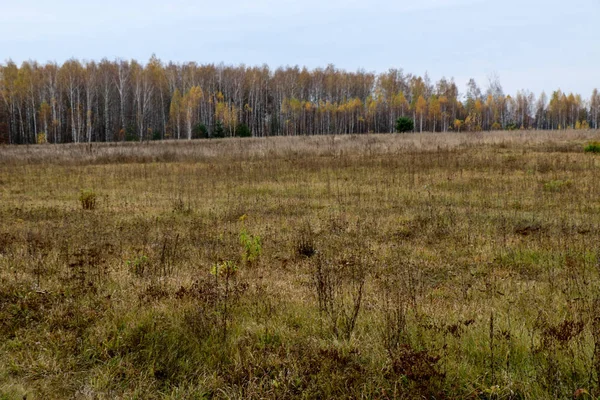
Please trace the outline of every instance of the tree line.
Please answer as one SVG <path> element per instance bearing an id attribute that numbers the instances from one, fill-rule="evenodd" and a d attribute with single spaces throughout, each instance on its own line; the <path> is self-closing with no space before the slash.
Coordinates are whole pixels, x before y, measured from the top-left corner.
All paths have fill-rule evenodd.
<path id="1" fill-rule="evenodd" d="M 427 75 L 420 77 L 395 68 L 380 74 L 364 71 L 350 72 L 330 66 L 311 70 L 294 66 L 272 70 L 266 65 L 255 67 L 189 63 L 164 63 L 154 56 L 145 65 L 136 61 L 110 60 L 82 62 L 73 58 L 61 64 L 29 61 L 17 66 L 12 60 L 0 65 L 0 143 L 49 143 L 203 138 L 210 137 L 372 133 L 394 132 L 397 118 L 408 117 L 414 121 L 414 130 L 439 132 L 514 129 L 597 129 L 600 116 L 600 93 L 594 88 L 590 98 L 557 90 L 548 96 L 544 92 L 538 97 L 526 90 L 506 96 L 498 79 L 493 77 L 482 90 L 473 79 L 468 82 L 465 93 L 461 94 L 453 79 L 443 78 L 433 83 Z"/>

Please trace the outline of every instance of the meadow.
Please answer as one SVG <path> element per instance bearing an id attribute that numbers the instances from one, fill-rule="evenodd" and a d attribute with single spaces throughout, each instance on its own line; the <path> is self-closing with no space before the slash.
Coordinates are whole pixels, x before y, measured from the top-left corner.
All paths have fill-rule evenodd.
<path id="1" fill-rule="evenodd" d="M 174 399 L 231 398 L 498 399 L 599 398 L 600 390 L 600 155 L 583 149 L 600 138 L 599 130 L 471 133 L 319 136 L 125 143 L 13 146 L 0 147 L 0 399 Z"/>

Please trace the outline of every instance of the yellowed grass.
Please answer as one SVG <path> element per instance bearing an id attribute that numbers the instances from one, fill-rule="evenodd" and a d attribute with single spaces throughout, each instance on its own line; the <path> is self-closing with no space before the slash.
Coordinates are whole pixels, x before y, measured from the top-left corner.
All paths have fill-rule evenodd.
<path id="1" fill-rule="evenodd" d="M 236 139 L 145 142 L 76 144 L 56 145 L 5 146 L 0 149 L 1 160 L 6 164 L 46 163 L 75 164 L 168 161 L 208 161 L 216 158 L 249 159 L 256 158 L 308 156 L 334 156 L 347 155 L 364 156 L 392 154 L 419 151 L 450 150 L 484 145 L 566 147 L 584 142 L 597 140 L 600 134 L 593 130 L 567 130 L 563 131 L 503 131 L 472 133 L 369 134 L 369 135 L 306 136 Z"/>
<path id="2" fill-rule="evenodd" d="M 530 132 L 270 138 L 131 144 L 0 147 L 0 361 L 0 397 L 57 398 L 179 398 L 222 397 L 245 398 L 445 398 L 568 398 L 580 387 L 598 395 L 600 244 L 600 157 L 582 150 L 600 135 L 594 131 Z M 318 265 L 328 272 L 336 310 L 350 311 L 363 272 L 364 291 L 355 329 L 345 338 L 340 313 L 336 333 L 331 315 L 318 308 Z M 258 261 L 244 264 L 240 231 L 262 238 Z M 229 282 L 211 273 L 215 265 L 231 260 L 239 269 Z M 78 199 L 82 188 L 98 195 L 95 210 L 83 210 Z M 298 255 L 297 246 L 303 234 L 310 236 L 316 253 L 310 257 Z M 400 329 L 396 348 L 385 344 L 395 327 Z M 399 314 L 404 323 L 389 324 Z"/>

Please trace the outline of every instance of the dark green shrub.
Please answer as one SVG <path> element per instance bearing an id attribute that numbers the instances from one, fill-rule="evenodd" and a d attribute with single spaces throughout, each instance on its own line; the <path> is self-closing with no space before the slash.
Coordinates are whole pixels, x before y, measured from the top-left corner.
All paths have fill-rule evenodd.
<path id="1" fill-rule="evenodd" d="M 139 140 L 139 137 L 136 130 L 135 126 L 131 125 L 129 126 L 128 126 L 125 132 L 125 141 L 135 141 Z"/>
<path id="2" fill-rule="evenodd" d="M 8 144 L 9 142 L 9 128 L 7 123 L 3 122 L 1 123 L 0 124 L 0 144 Z"/>
<path id="3" fill-rule="evenodd" d="M 251 137 L 252 135 L 249 127 L 245 124 L 239 124 L 236 128 L 236 129 L 235 133 L 237 137 Z"/>
<path id="4" fill-rule="evenodd" d="M 151 140 L 155 141 L 163 139 L 162 138 L 161 132 L 157 131 L 153 131 L 152 134 Z"/>
<path id="5" fill-rule="evenodd" d="M 224 138 L 225 136 L 225 131 L 221 121 L 217 120 L 215 124 L 213 130 L 213 134 L 211 135 L 215 138 Z"/>
<path id="6" fill-rule="evenodd" d="M 208 131 L 207 127 L 203 124 L 199 123 L 194 126 L 192 131 L 193 137 L 194 138 L 208 138 Z"/>
<path id="7" fill-rule="evenodd" d="M 593 143 L 589 143 L 586 147 L 585 145 L 584 151 L 587 152 L 596 153 L 600 153 L 600 142 L 591 142 Z"/>
<path id="8" fill-rule="evenodd" d="M 396 120 L 396 128 L 397 132 L 402 133 L 409 132 L 414 130 L 414 123 L 412 119 L 407 117 L 401 117 Z"/>

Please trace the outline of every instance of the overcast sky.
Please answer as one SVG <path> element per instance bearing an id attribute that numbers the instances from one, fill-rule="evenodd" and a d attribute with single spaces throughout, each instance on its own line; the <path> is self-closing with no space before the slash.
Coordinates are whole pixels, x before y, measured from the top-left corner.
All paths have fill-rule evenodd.
<path id="1" fill-rule="evenodd" d="M 453 76 L 464 94 L 466 81 L 472 77 L 485 89 L 489 75 L 497 74 L 506 92 L 513 93 L 520 89 L 528 89 L 537 94 L 559 88 L 589 96 L 593 88 L 600 86 L 600 0 L 494 0 L 373 0 L 369 2 L 353 0 L 252 0 L 199 1 L 189 0 L 105 0 L 96 1 L 52 0 L 0 0 L 0 61 L 11 59 L 17 63 L 27 60 L 62 62 L 73 57 L 83 60 L 93 60 L 123 58 L 146 62 L 154 52 L 163 61 L 260 65 L 266 63 L 272 68 L 289 65 L 325 68 L 329 63 L 352 72 L 360 68 L 379 73 L 395 67 L 420 76 L 427 71 L 432 80 Z"/>

